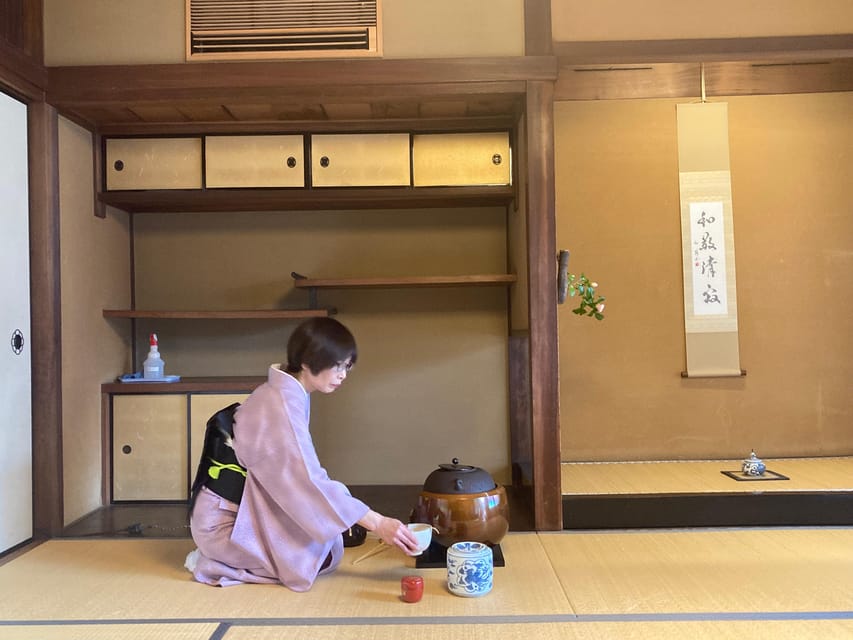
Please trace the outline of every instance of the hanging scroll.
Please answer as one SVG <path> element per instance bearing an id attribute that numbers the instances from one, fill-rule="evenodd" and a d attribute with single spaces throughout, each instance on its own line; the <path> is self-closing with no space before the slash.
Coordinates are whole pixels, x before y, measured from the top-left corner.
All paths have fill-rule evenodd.
<path id="1" fill-rule="evenodd" d="M 727 105 L 722 103 L 677 104 L 680 200 L 684 278 L 684 305 L 688 377 L 742 376 L 739 359 L 733 224 L 728 139 Z"/>

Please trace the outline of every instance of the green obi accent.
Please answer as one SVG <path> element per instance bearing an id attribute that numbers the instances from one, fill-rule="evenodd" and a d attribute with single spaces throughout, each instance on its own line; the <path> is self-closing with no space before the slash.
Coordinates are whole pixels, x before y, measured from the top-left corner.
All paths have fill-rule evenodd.
<path id="1" fill-rule="evenodd" d="M 212 464 L 208 469 L 208 475 L 214 480 L 218 480 L 220 476 L 220 473 L 223 469 L 232 471 L 241 474 L 245 479 L 247 473 L 245 469 L 237 464 L 224 463 L 217 461 L 212 458 L 208 458 Z"/>

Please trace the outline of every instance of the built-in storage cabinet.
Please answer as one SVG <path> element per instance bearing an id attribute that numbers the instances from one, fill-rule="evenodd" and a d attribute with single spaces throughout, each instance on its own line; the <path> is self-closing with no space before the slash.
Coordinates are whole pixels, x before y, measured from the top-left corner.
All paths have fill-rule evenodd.
<path id="1" fill-rule="evenodd" d="M 105 141 L 105 188 L 100 200 L 129 211 L 170 213 L 225 211 L 235 213 L 265 210 L 505 207 L 512 202 L 508 133 L 498 133 L 499 141 L 462 134 L 442 135 L 419 145 L 419 160 L 438 177 L 422 180 L 423 189 L 413 186 L 413 140 L 420 136 L 409 133 L 372 133 L 276 135 L 207 135 L 151 139 L 109 139 Z M 109 442 L 109 467 L 105 488 L 112 501 L 182 501 L 188 499 L 190 483 L 200 459 L 206 423 L 213 413 L 234 402 L 241 402 L 263 379 L 247 382 L 227 377 L 228 371 L 206 368 L 217 377 L 181 380 L 175 383 L 113 383 L 102 385 L 105 410 L 105 442 Z M 441 287 L 509 287 L 517 280 L 512 273 L 396 276 L 393 262 L 388 262 L 390 276 L 370 278 L 296 279 L 295 291 L 281 297 L 282 307 L 305 302 L 304 309 L 185 310 L 180 296 L 162 297 L 170 301 L 161 307 L 146 295 L 144 281 L 134 283 L 139 302 L 152 301 L 147 309 L 104 309 L 103 317 L 131 319 L 134 355 L 139 334 L 145 335 L 152 320 L 209 321 L 198 333 L 209 331 L 213 342 L 231 332 L 230 325 L 216 324 L 222 320 L 273 320 L 279 332 L 281 320 L 297 323 L 303 318 L 329 315 L 335 311 L 317 304 L 318 290 Z M 193 184 L 174 179 L 174 168 L 153 182 L 147 172 L 191 164 L 196 168 Z M 138 179 L 119 181 L 110 176 L 119 160 L 137 170 Z M 449 296 L 464 305 L 471 299 L 500 308 L 504 296 Z M 501 263 L 490 252 L 483 252 L 490 269 Z M 479 145 L 479 152 L 465 155 L 457 149 Z M 179 291 L 194 284 L 174 280 Z M 134 228 L 139 234 L 147 225 L 139 220 Z M 495 323 L 485 322 L 489 340 Z M 192 157 L 183 146 L 195 148 L 198 153 Z M 445 154 L 439 148 L 442 140 L 449 145 Z M 346 269 L 335 275 L 347 276 L 353 272 Z M 337 302 L 329 292 L 327 304 Z M 336 298 L 352 301 L 345 293 Z M 409 265 L 398 272 L 411 273 Z M 502 241 L 493 250 L 503 251 Z M 173 335 L 187 330 L 184 324 Z M 142 328 L 136 320 L 148 322 Z"/>
<path id="2" fill-rule="evenodd" d="M 112 138 L 106 140 L 104 173 L 107 191 L 136 190 L 183 189 L 200 189 L 202 185 L 202 141 L 200 137 L 190 138 Z"/>
<path id="3" fill-rule="evenodd" d="M 200 137 L 151 138 L 109 138 L 105 140 L 104 171 L 106 192 L 148 191 L 157 192 L 192 190 L 183 196 L 193 211 L 193 196 L 203 202 L 204 195 L 219 189 L 331 188 L 436 187 L 506 187 L 512 184 L 511 153 L 508 131 L 491 132 L 431 134 L 392 133 L 280 135 L 211 135 Z M 511 192 L 439 193 L 437 197 L 480 198 L 512 196 Z M 287 200 L 295 197 L 300 208 L 311 208 L 311 201 L 289 192 L 277 202 L 275 193 L 267 204 L 288 208 Z M 410 189 L 405 196 L 418 207 L 419 189 Z M 106 203 L 122 207 L 122 198 L 102 198 Z M 376 193 L 369 197 L 381 204 L 388 194 Z M 306 173 L 306 154 L 310 155 L 310 170 Z M 258 208 L 256 203 L 246 207 Z"/>
<path id="4" fill-rule="evenodd" d="M 257 135 L 235 136 L 205 136 L 205 183 L 207 188 L 305 187 L 305 164 L 304 137 L 300 135 Z"/>
<path id="5" fill-rule="evenodd" d="M 111 444 L 111 485 L 109 493 L 113 502 L 154 501 L 182 501 L 188 499 L 190 486 L 201 456 L 207 420 L 217 411 L 235 402 L 243 402 L 252 390 L 265 380 L 260 377 L 245 378 L 189 378 L 177 383 L 109 383 L 101 387 L 109 412 L 109 440 Z"/>
<path id="6" fill-rule="evenodd" d="M 187 459 L 188 453 L 187 414 L 188 400 L 186 395 L 115 395 L 112 399 L 112 498 L 116 501 L 155 500 L 183 500 L 187 498 Z"/>
<path id="7" fill-rule="evenodd" d="M 412 145 L 413 183 L 416 187 L 483 185 L 509 185 L 511 181 L 511 158 L 509 138 L 506 132 L 488 133 L 459 133 L 414 135 Z"/>
<path id="8" fill-rule="evenodd" d="M 311 136 L 312 172 L 312 186 L 323 187 L 410 186 L 410 136 L 406 133 L 393 133 L 391 134 L 332 134 Z"/>
<path id="9" fill-rule="evenodd" d="M 119 193 L 101 200 L 130 211 L 266 210 L 270 209 L 411 206 L 488 206 L 508 203 L 512 200 L 509 133 L 505 132 L 426 134 L 392 133 L 281 135 L 213 135 L 179 138 L 110 138 L 106 140 L 105 169 L 107 190 Z M 103 317 L 141 319 L 298 319 L 327 315 L 332 311 L 311 303 L 308 309 L 236 310 L 105 309 Z M 499 273 L 495 276 L 468 276 L 408 278 L 384 278 L 371 282 L 336 282 L 335 288 L 510 285 L 515 277 Z M 324 187 L 313 191 L 305 186 L 306 142 L 311 158 L 310 187 Z M 411 187 L 413 174 L 416 186 L 449 187 L 401 191 L 382 187 Z M 275 187 L 287 187 L 287 192 L 277 192 Z M 300 287 L 316 286 L 298 282 Z"/>

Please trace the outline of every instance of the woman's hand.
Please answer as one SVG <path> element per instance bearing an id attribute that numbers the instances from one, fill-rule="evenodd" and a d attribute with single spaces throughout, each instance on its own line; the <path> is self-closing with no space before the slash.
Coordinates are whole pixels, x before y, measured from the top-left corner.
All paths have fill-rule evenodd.
<path id="1" fill-rule="evenodd" d="M 418 553 L 418 545 L 413 533 L 409 530 L 407 526 L 397 519 L 383 516 L 373 511 L 369 511 L 367 515 L 359 521 L 361 525 L 377 534 L 384 543 L 395 546 L 408 555 L 413 555 Z"/>

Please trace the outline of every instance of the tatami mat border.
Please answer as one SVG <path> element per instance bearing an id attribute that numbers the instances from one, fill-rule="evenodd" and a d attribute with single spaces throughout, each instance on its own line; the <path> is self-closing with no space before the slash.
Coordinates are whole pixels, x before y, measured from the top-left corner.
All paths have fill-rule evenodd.
<path id="1" fill-rule="evenodd" d="M 214 623 L 230 627 L 243 626 L 343 626 L 418 625 L 514 624 L 566 623 L 629 622 L 708 622 L 731 621 L 802 621 L 825 620 L 853 620 L 853 610 L 837 611 L 774 611 L 752 612 L 690 612 L 618 614 L 585 614 L 481 616 L 434 617 L 413 618 L 407 617 L 321 618 L 312 619 L 294 617 L 286 618 L 233 618 L 227 619 L 207 618 L 133 619 L 112 620 L 94 619 L 51 620 L 0 620 L 0 628 L 8 626 L 80 626 L 85 625 L 114 626 L 148 624 L 207 624 Z"/>

